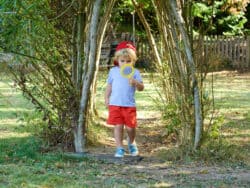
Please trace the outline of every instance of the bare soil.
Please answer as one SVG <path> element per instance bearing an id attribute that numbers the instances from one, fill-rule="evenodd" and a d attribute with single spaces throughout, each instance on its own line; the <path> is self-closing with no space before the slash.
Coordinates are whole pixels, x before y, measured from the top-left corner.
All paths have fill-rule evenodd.
<path id="1" fill-rule="evenodd" d="M 110 131 L 110 136 L 105 138 L 100 146 L 98 146 L 88 148 L 89 153 L 88 155 L 99 161 L 103 161 L 105 166 L 102 175 L 105 177 L 109 177 L 111 172 L 113 177 L 124 179 L 130 179 L 131 187 L 208 187 L 250 187 L 250 169 L 246 166 L 222 164 L 207 164 L 201 161 L 189 162 L 185 162 L 167 161 L 163 159 L 158 155 L 161 150 L 162 149 L 173 146 L 173 140 L 166 139 L 164 134 L 161 132 L 162 128 L 158 117 L 151 117 L 149 118 L 142 118 L 138 119 L 137 139 L 137 144 L 140 152 L 140 156 L 134 157 L 128 155 L 127 153 L 123 159 L 113 157 L 115 149 L 114 139 L 113 138 L 112 127 L 107 127 Z M 124 138 L 124 144 L 126 149 L 126 141 Z M 136 180 L 130 177 L 136 177 Z"/>

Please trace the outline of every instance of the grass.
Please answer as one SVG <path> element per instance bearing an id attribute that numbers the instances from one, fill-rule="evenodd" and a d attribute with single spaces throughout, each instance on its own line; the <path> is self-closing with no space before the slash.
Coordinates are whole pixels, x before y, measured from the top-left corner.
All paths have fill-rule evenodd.
<path id="1" fill-rule="evenodd" d="M 119 165 L 115 166 L 101 162 L 94 161 L 88 158 L 78 159 L 73 159 L 65 157 L 65 155 L 59 151 L 49 152 L 43 152 L 43 143 L 29 131 L 29 125 L 26 125 L 22 120 L 24 116 L 30 115 L 35 113 L 32 104 L 25 100 L 20 92 L 12 87 L 13 83 L 7 78 L 1 77 L 0 84 L 0 166 L 0 187 L 82 187 L 115 187 L 119 185 L 130 185 L 130 179 L 125 180 L 124 175 L 117 177 L 113 177 L 114 170 L 119 170 Z M 99 84 L 100 89 L 99 90 L 98 98 L 101 97 L 105 87 Z M 100 112 L 106 110 L 100 99 Z M 132 185 L 142 182 L 146 183 L 146 180 L 133 181 Z M 103 175 L 103 171 L 99 169 L 104 169 L 108 174 Z"/>
<path id="2" fill-rule="evenodd" d="M 250 166 L 250 128 L 249 124 L 250 120 L 250 73 L 238 74 L 234 72 L 218 72 L 207 76 L 207 92 L 211 94 L 211 84 L 214 79 L 214 89 L 213 87 L 215 109 L 213 125 L 209 132 L 210 138 L 209 140 L 205 140 L 200 150 L 196 153 L 193 152 L 193 149 L 188 146 L 168 148 L 160 153 L 160 156 L 166 160 L 185 161 L 189 162 L 195 159 L 198 161 L 203 161 L 207 163 L 222 163 L 230 165 L 243 165 Z M 205 123 L 207 126 L 208 122 L 206 119 Z"/>
<path id="3" fill-rule="evenodd" d="M 79 159 L 66 157 L 63 153 L 57 150 L 48 152 L 44 150 L 44 146 L 42 142 L 29 131 L 28 126 L 22 120 L 25 115 L 35 113 L 32 104 L 25 100 L 20 92 L 12 87 L 13 83 L 10 82 L 8 78 L 1 77 L 0 84 L 0 183 L 0 187 L 30 187 L 34 188 L 67 187 L 153 187 L 247 187 L 247 181 L 236 180 L 231 174 L 245 171 L 244 167 L 237 166 L 228 168 L 224 166 L 219 166 L 219 175 L 227 174 L 221 178 L 213 177 L 213 170 L 206 170 L 207 167 L 202 168 L 190 165 L 168 163 L 160 164 L 152 164 L 131 166 L 120 164 L 111 164 L 86 158 Z M 235 146 L 236 153 L 243 153 L 249 156 L 250 118 L 250 78 L 249 74 L 236 77 L 228 77 L 224 75 L 217 75 L 215 84 L 216 108 L 220 110 L 218 115 L 224 116 L 224 122 L 221 128 L 223 137 L 229 142 Z M 140 111 L 139 118 L 156 116 L 159 117 L 159 112 L 150 98 L 157 95 L 154 91 L 154 86 L 146 79 L 145 81 L 146 87 L 144 92 L 137 93 L 138 107 Z M 105 89 L 105 83 L 103 81 L 98 83 L 98 91 L 96 95 L 99 112 L 103 117 L 107 113 L 103 101 L 103 93 Z"/>
<path id="4" fill-rule="evenodd" d="M 250 125 L 249 127 L 250 119 L 250 77 L 249 73 L 237 75 L 233 72 L 232 75 L 228 75 L 229 74 L 219 74 L 214 76 L 215 80 L 215 99 L 216 109 L 220 109 L 218 115 L 219 115 L 224 117 L 224 121 L 221 128 L 221 135 L 224 139 L 237 147 L 241 152 L 237 154 L 240 154 L 244 155 L 245 162 L 249 165 L 250 163 Z"/>

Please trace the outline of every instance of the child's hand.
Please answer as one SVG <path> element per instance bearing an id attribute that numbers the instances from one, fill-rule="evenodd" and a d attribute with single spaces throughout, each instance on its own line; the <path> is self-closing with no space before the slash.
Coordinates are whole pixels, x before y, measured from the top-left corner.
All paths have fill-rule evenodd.
<path id="1" fill-rule="evenodd" d="M 143 91 L 144 89 L 144 84 L 143 83 L 136 80 L 132 78 L 129 79 L 129 84 L 134 87 L 139 91 Z"/>
<path id="2" fill-rule="evenodd" d="M 129 84 L 132 86 L 136 87 L 136 86 L 138 82 L 138 81 L 133 78 L 129 78 Z"/>

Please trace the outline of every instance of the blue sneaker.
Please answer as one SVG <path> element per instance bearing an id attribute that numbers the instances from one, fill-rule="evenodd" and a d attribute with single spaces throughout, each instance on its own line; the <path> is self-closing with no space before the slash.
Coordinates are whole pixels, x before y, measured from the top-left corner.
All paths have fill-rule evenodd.
<path id="1" fill-rule="evenodd" d="M 128 148 L 129 152 L 131 155 L 132 156 L 137 156 L 139 153 L 138 149 L 136 144 L 131 144 L 128 138 Z"/>
<path id="2" fill-rule="evenodd" d="M 115 157 L 124 157 L 125 150 L 121 147 L 118 147 L 116 150 Z"/>

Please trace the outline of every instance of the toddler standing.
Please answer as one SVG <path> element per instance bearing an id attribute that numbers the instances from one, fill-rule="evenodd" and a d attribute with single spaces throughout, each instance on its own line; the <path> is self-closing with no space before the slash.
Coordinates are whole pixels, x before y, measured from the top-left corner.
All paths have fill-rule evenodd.
<path id="1" fill-rule="evenodd" d="M 116 66 L 110 69 L 107 81 L 107 87 L 105 93 L 105 104 L 108 108 L 109 112 L 107 123 L 114 126 L 114 136 L 116 144 L 116 148 L 115 157 L 124 157 L 125 151 L 123 145 L 123 132 L 125 126 L 128 137 L 128 147 L 129 153 L 133 156 L 137 156 L 139 153 L 135 140 L 137 123 L 136 116 L 135 92 L 136 90 L 141 91 L 145 88 L 139 71 L 136 68 L 130 78 L 123 77 L 120 71 L 121 67 L 125 64 L 130 64 L 134 65 L 137 59 L 135 46 L 131 43 L 127 41 L 123 41 L 117 45 L 114 59 Z"/>

